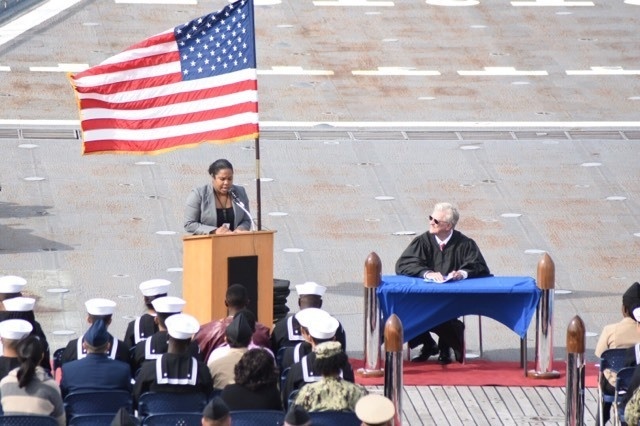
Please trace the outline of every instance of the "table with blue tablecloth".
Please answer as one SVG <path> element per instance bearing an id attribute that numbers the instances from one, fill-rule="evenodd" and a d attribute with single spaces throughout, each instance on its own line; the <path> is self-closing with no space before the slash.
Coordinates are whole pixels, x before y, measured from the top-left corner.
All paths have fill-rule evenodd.
<path id="1" fill-rule="evenodd" d="M 376 289 L 384 321 L 392 314 L 396 314 L 402 322 L 405 342 L 417 336 L 421 333 L 451 319 L 467 315 L 477 315 L 489 317 L 503 324 L 515 332 L 521 339 L 522 344 L 526 344 L 526 334 L 540 297 L 540 292 L 533 278 L 521 276 L 496 276 L 438 283 L 426 282 L 421 278 L 393 275 L 383 275 L 381 285 Z"/>

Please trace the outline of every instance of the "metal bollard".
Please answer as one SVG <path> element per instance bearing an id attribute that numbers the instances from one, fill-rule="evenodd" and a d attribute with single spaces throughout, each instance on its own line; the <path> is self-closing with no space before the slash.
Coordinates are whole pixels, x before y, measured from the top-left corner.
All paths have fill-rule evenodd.
<path id="1" fill-rule="evenodd" d="M 384 395 L 393 402 L 396 410 L 396 414 L 394 418 L 394 426 L 401 426 L 402 422 L 402 401 L 401 401 L 403 389 L 403 363 L 402 359 L 403 349 L 403 327 L 401 322 L 397 315 L 392 314 L 387 321 L 385 325 L 384 331 L 385 349 L 386 353 L 385 366 Z"/>
<path id="2" fill-rule="evenodd" d="M 365 262 L 364 279 L 364 295 L 365 301 L 364 324 L 365 331 L 364 334 L 364 367 L 357 370 L 356 375 L 363 377 L 381 377 L 384 373 L 381 364 L 380 320 L 381 316 L 380 309 L 376 292 L 381 282 L 381 261 L 378 255 L 374 252 L 370 253 Z"/>
<path id="3" fill-rule="evenodd" d="M 555 266 L 553 260 L 546 252 L 538 263 L 537 274 L 537 285 L 542 292 L 536 312 L 536 341 L 535 370 L 529 370 L 527 376 L 531 378 L 542 379 L 554 379 L 560 377 L 560 372 L 552 370 L 553 356 L 553 313 L 555 286 Z"/>
<path id="4" fill-rule="evenodd" d="M 575 316 L 568 325 L 566 338 L 567 358 L 567 372 L 565 414 L 566 412 L 565 425 L 570 426 L 584 426 L 584 402 L 585 380 L 585 324 L 579 316 Z"/>

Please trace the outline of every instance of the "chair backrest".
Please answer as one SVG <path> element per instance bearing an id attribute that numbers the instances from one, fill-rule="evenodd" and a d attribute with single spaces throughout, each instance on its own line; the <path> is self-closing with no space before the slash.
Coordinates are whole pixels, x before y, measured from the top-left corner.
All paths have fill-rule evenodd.
<path id="1" fill-rule="evenodd" d="M 236 411 L 231 411 L 231 420 L 233 426 L 280 426 L 284 424 L 284 418 L 285 414 L 283 411 L 273 410 L 240 410 Z"/>
<path id="2" fill-rule="evenodd" d="M 600 373 L 607 369 L 617 372 L 618 371 L 625 367 L 625 358 L 627 350 L 626 348 L 617 348 L 613 349 L 608 349 L 604 351 L 601 355 L 600 364 Z"/>
<path id="3" fill-rule="evenodd" d="M 49 416 L 29 415 L 4 415 L 0 417 L 0 425 L 5 426 L 57 426 L 58 422 L 54 418 Z"/>
<path id="4" fill-rule="evenodd" d="M 111 426 L 115 416 L 114 414 L 99 414 L 95 413 L 93 414 L 87 414 L 77 415 L 68 420 L 67 426 Z M 135 424 L 140 424 L 139 420 L 135 417 L 131 417 Z"/>
<path id="5" fill-rule="evenodd" d="M 345 426 L 360 426 L 361 422 L 354 412 L 346 411 L 320 411 L 316 412 L 308 412 L 311 419 L 311 424 L 314 426 L 332 426 L 336 425 Z"/>
<path id="6" fill-rule="evenodd" d="M 292 406 L 296 399 L 299 392 L 299 389 L 296 389 L 290 393 L 287 399 L 287 401 L 284 401 L 286 405 L 284 408 L 287 410 Z"/>
<path id="7" fill-rule="evenodd" d="M 621 369 L 617 372 L 616 383 L 616 394 L 626 393 L 628 389 L 634 372 L 637 367 L 626 367 Z"/>
<path id="8" fill-rule="evenodd" d="M 202 413 L 166 413 L 164 414 L 156 414 L 147 416 L 142 422 L 142 426 L 201 426 Z"/>
<path id="9" fill-rule="evenodd" d="M 160 414 L 180 412 L 184 413 L 188 412 L 201 414 L 208 400 L 208 395 L 201 393 L 186 393 L 164 392 L 147 392 L 140 396 L 138 404 L 138 409 L 139 417 L 144 418 L 153 414 Z"/>
<path id="10" fill-rule="evenodd" d="M 68 420 L 77 415 L 86 414 L 111 414 L 113 417 L 121 407 L 126 407 L 129 412 L 133 412 L 132 405 L 132 396 L 128 391 L 120 390 L 102 390 L 98 391 L 86 391 L 72 392 L 63 399 Z"/>

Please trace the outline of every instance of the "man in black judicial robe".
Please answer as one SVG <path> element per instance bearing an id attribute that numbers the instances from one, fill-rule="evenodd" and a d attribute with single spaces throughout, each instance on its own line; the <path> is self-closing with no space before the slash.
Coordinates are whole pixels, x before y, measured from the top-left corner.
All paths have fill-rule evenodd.
<path id="1" fill-rule="evenodd" d="M 460 216 L 457 208 L 448 203 L 438 203 L 429 217 L 429 230 L 415 238 L 404 251 L 396 263 L 396 274 L 423 278 L 428 281 L 437 282 L 453 281 L 487 276 L 491 275 L 488 267 L 477 245 L 474 241 L 455 229 Z M 414 348 L 422 344 L 421 354 L 412 361 L 425 361 L 432 355 L 440 354 L 438 361 L 442 364 L 451 363 L 450 348 L 453 348 L 456 360 L 462 363 L 463 357 L 464 324 L 456 318 L 447 321 L 423 333 L 409 341 L 410 348 Z M 439 342 L 437 346 L 429 332 L 439 335 Z"/>
<path id="2" fill-rule="evenodd" d="M 166 318 L 166 324 L 169 336 L 168 351 L 160 357 L 152 361 L 144 363 L 136 378 L 133 393 L 134 406 L 137 406 L 140 396 L 147 392 L 192 393 L 202 393 L 208 396 L 213 391 L 213 381 L 207 365 L 190 355 L 189 348 L 193 335 L 199 330 L 199 323 L 194 317 L 184 314 L 176 314 Z"/>

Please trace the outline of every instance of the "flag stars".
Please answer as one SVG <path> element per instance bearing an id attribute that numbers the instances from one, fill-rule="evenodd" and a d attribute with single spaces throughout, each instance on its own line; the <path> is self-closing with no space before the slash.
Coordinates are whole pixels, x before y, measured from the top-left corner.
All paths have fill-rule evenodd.
<path id="1" fill-rule="evenodd" d="M 192 46 L 190 46 L 189 49 L 190 52 L 194 52 L 195 48 Z"/>
<path id="2" fill-rule="evenodd" d="M 196 62 L 195 61 L 191 61 L 190 65 L 193 67 L 197 66 L 196 65 Z"/>
<path id="3" fill-rule="evenodd" d="M 199 44 L 200 43 L 200 39 L 198 38 L 195 40 L 196 44 Z"/>
<path id="4" fill-rule="evenodd" d="M 203 53 L 199 52 L 198 51 L 197 56 L 200 60 L 201 59 L 203 55 L 201 54 Z"/>
<path id="5" fill-rule="evenodd" d="M 203 71 L 203 70 L 200 66 L 198 69 L 198 73 L 202 73 Z"/>

